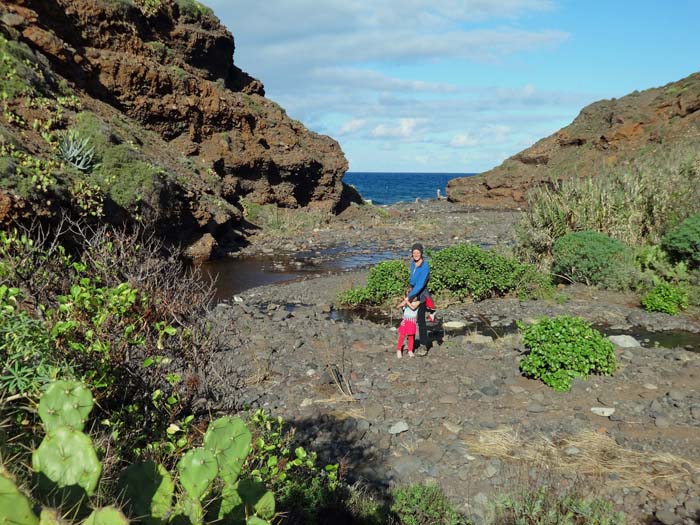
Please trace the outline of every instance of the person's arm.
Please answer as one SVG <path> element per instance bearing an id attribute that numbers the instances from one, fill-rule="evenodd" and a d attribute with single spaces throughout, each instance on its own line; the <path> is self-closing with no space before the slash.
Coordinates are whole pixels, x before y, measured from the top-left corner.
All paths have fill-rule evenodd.
<path id="1" fill-rule="evenodd" d="M 427 283 L 429 274 L 429 266 L 425 260 L 421 265 L 416 267 L 413 276 L 413 287 L 409 293 L 408 296 L 409 301 L 419 295 Z"/>
<path id="2" fill-rule="evenodd" d="M 416 300 L 409 302 L 407 302 L 407 306 L 412 310 L 417 310 L 421 303 L 421 301 L 416 299 Z"/>

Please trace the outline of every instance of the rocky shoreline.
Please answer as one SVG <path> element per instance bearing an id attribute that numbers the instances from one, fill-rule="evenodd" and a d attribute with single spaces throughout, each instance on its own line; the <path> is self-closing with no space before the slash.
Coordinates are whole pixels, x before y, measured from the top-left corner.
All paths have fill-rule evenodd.
<path id="1" fill-rule="evenodd" d="M 214 412 L 264 407 L 295 425 L 298 435 L 326 461 L 340 462 L 348 479 L 379 487 L 423 481 L 439 483 L 456 504 L 477 523 L 488 523 L 493 503 L 500 495 L 517 493 L 537 482 L 548 481 L 559 489 L 575 488 L 587 496 L 600 495 L 610 500 L 635 523 L 654 518 L 662 523 L 695 523 L 700 516 L 700 397 L 700 353 L 681 348 L 645 348 L 631 338 L 616 338 L 619 368 L 613 377 L 594 376 L 576 383 L 569 393 L 559 393 L 520 374 L 518 366 L 524 350 L 518 333 L 504 329 L 516 321 L 567 313 L 625 331 L 639 326 L 649 331 L 672 330 L 700 333 L 698 319 L 643 312 L 634 296 L 568 286 L 557 301 L 521 301 L 511 298 L 445 305 L 440 309 L 440 321 L 460 321 L 471 327 L 479 322 L 488 329 L 451 332 L 438 323 L 431 327 L 432 348 L 415 358 L 395 358 L 396 331 L 389 313 L 382 323 L 355 317 L 348 320 L 336 314 L 335 299 L 339 291 L 365 282 L 365 269 L 251 289 L 215 307 L 212 318 L 228 347 L 216 355 L 203 381 L 208 390 L 208 408 Z M 355 249 L 363 244 L 356 240 L 370 238 L 382 248 L 406 246 L 420 233 L 419 240 L 441 246 L 465 240 L 491 245 L 511 244 L 517 214 L 464 210 L 448 203 L 432 202 L 400 205 L 386 209 L 391 220 L 376 221 L 375 228 L 363 229 L 376 218 L 361 208 L 350 221 L 342 216 L 318 233 L 318 248 L 339 238 Z M 281 238 L 279 242 L 298 245 L 301 241 Z"/>

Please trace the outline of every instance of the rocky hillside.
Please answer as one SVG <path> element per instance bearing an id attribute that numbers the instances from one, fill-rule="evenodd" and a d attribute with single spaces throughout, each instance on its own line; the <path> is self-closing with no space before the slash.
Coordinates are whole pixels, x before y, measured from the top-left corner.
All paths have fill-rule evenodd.
<path id="1" fill-rule="evenodd" d="M 341 181 L 348 163 L 335 140 L 313 133 L 264 96 L 263 84 L 233 65 L 234 39 L 208 8 L 191 0 L 8 0 L 0 4 L 0 220 L 3 224 L 36 216 L 51 218 L 64 210 L 117 223 L 146 220 L 171 239 L 189 245 L 193 255 L 208 257 L 214 247 L 244 236 L 240 199 L 289 207 L 311 206 L 334 212 L 359 197 Z"/>
<path id="2" fill-rule="evenodd" d="M 647 155 L 656 155 L 672 148 L 698 152 L 700 145 L 700 73 L 694 73 L 688 77 L 661 87 L 633 93 L 619 99 L 603 100 L 585 107 L 570 125 L 508 159 L 499 166 L 476 177 L 453 179 L 448 186 L 448 198 L 453 201 L 488 208 L 518 208 L 525 205 L 524 195 L 528 188 L 543 181 L 558 180 L 575 176 L 594 176 L 611 167 L 615 167 Z"/>

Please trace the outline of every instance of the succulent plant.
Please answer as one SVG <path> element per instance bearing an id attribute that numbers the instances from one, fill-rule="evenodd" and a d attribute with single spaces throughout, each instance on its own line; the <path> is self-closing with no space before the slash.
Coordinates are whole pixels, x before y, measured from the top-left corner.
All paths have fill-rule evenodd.
<path id="1" fill-rule="evenodd" d="M 93 511 L 83 523 L 83 525 L 129 525 L 129 521 L 120 510 L 112 506 L 108 506 Z"/>
<path id="2" fill-rule="evenodd" d="M 167 519 L 171 513 L 174 490 L 174 484 L 170 473 L 161 465 L 149 461 L 142 463 L 130 465 L 122 475 L 119 486 L 120 492 L 126 504 L 126 508 L 131 516 L 145 516 L 140 521 L 147 525 L 158 525 Z"/>
<path id="3" fill-rule="evenodd" d="M 215 455 L 220 476 L 227 484 L 233 484 L 237 480 L 244 462 L 250 451 L 252 436 L 245 423 L 241 418 L 237 417 L 226 416 L 211 422 L 204 437 L 204 447 Z"/>
<path id="4" fill-rule="evenodd" d="M 94 147 L 90 147 L 91 138 L 87 137 L 81 138 L 79 133 L 74 130 L 70 130 L 62 136 L 58 148 L 61 156 L 74 167 L 82 171 L 89 171 L 93 168 L 94 154 L 95 154 Z"/>
<path id="5" fill-rule="evenodd" d="M 66 381 L 60 380 L 50 384 L 40 401 L 38 411 L 46 431 L 49 432 L 59 427 L 67 427 L 81 431 L 93 406 L 93 400 L 91 392 L 82 383 L 75 381 Z"/>
<path id="6" fill-rule="evenodd" d="M 180 482 L 189 497 L 198 501 L 206 494 L 217 474 L 218 470 L 216 458 L 212 452 L 202 447 L 190 450 L 182 456 L 177 465 L 177 468 L 180 475 Z"/>
<path id="7" fill-rule="evenodd" d="M 0 470 L 0 525 L 39 525 L 39 518 L 33 513 L 31 503 L 27 497 L 22 493 L 11 478 L 4 471 Z"/>
<path id="8" fill-rule="evenodd" d="M 61 488 L 76 485 L 83 488 L 88 496 L 92 495 L 100 478 L 102 467 L 89 437 L 81 432 L 68 427 L 59 427 L 47 433 L 47 434 L 38 448 L 32 455 L 32 463 L 34 470 L 42 473 Z"/>

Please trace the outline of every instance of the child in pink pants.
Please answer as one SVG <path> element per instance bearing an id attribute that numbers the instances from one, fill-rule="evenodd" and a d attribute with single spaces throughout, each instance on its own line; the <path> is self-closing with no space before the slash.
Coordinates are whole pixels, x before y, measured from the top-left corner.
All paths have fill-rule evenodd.
<path id="1" fill-rule="evenodd" d="M 398 329 L 397 358 L 402 358 L 402 352 L 404 339 L 407 339 L 408 354 L 411 358 L 415 355 L 413 350 L 414 346 L 415 337 L 417 330 L 417 312 L 421 302 L 416 298 L 411 303 L 406 296 L 403 301 L 397 306 L 403 308 L 403 318 Z"/>

